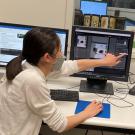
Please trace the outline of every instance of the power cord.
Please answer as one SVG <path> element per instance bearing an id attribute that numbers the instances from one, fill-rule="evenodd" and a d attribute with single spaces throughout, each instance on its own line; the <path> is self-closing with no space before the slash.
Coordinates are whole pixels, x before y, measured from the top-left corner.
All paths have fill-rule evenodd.
<path id="1" fill-rule="evenodd" d="M 115 97 L 109 96 L 111 97 L 107 98 L 107 101 L 111 104 L 116 107 L 121 108 L 133 107 L 134 105 L 134 104 L 126 100 L 125 100 L 128 94 L 128 92 L 130 88 L 128 84 L 127 85 L 126 84 L 127 88 L 117 88 L 115 91 L 115 93 L 125 94 L 124 95 L 123 97 L 119 97 L 119 96 L 115 94 L 113 96 Z M 117 104 L 111 103 L 113 102 L 109 99 L 113 99 L 120 100 L 128 104 L 129 105 L 119 106 Z"/>
<path id="2" fill-rule="evenodd" d="M 95 93 L 97 96 L 103 98 L 101 101 L 102 104 L 106 98 L 109 98 L 107 97 L 111 95 L 107 95 L 103 96 L 100 94 Z"/>
<path id="3" fill-rule="evenodd" d="M 130 84 L 135 84 L 135 74 L 131 72 L 129 72 L 129 76 L 128 81 L 129 79 Z"/>
<path id="4" fill-rule="evenodd" d="M 103 96 L 99 94 L 96 93 L 96 95 L 104 99 L 102 99 L 102 104 L 106 99 L 107 102 L 116 107 L 121 108 L 133 107 L 134 105 L 134 104 L 130 102 L 125 100 L 128 94 L 129 89 L 130 89 L 128 84 L 121 84 L 128 87 L 126 88 L 117 88 L 114 92 L 119 94 L 119 93 L 124 95 L 125 96 L 121 97 L 115 94 L 113 95 L 109 95 Z M 128 104 L 129 105 L 119 106 L 111 101 L 112 100 L 114 99 L 117 100 L 121 101 L 120 100 Z M 119 83 L 118 81 L 117 83 Z"/>
<path id="5" fill-rule="evenodd" d="M 115 92 L 116 93 L 125 94 L 124 97 L 119 97 L 119 96 L 115 94 L 113 95 L 109 95 L 101 96 L 101 94 L 94 93 L 96 94 L 96 95 L 102 98 L 103 98 L 101 102 L 102 103 L 104 103 L 105 100 L 109 103 L 116 107 L 121 108 L 133 107 L 134 105 L 134 104 L 130 102 L 125 100 L 128 94 L 129 89 L 130 89 L 129 85 L 132 84 L 134 84 L 135 82 L 135 81 L 133 81 L 131 80 L 131 76 L 135 76 L 135 74 L 131 72 L 129 74 L 129 83 L 125 84 L 125 81 L 124 83 L 117 81 L 115 81 L 115 82 L 120 84 L 124 86 L 127 86 L 127 88 L 119 88 L 115 89 L 114 93 Z M 112 99 L 119 100 L 120 100 L 128 104 L 130 105 L 121 106 L 117 106 L 119 105 L 113 103 L 111 100 L 111 99 L 114 100 Z M 77 86 L 73 86 L 65 89 L 71 89 L 77 87 L 78 87 L 81 85 L 75 85 Z M 87 130 L 86 134 L 88 132 Z"/>
<path id="6" fill-rule="evenodd" d="M 111 97 L 111 96 L 107 98 L 107 102 L 108 102 L 112 105 L 116 107 L 121 108 L 133 107 L 134 105 L 134 104 L 121 98 L 121 97 L 114 95 L 115 96 L 118 98 Z M 118 105 L 111 102 L 110 99 L 116 99 L 121 100 L 128 104 L 130 105 L 121 106 L 118 106 Z"/>

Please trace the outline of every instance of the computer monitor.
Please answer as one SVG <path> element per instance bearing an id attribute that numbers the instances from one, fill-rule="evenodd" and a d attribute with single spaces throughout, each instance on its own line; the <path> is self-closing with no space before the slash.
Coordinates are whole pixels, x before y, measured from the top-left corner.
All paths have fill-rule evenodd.
<path id="1" fill-rule="evenodd" d="M 1 22 L 0 25 L 0 66 L 6 66 L 9 61 L 17 56 L 21 54 L 23 43 L 23 38 L 26 33 L 27 32 L 33 28 L 36 27 L 40 27 L 38 26 L 34 26 L 18 24 L 9 23 L 5 23 Z M 59 37 L 61 41 L 61 45 L 64 55 L 66 55 L 67 50 L 68 34 L 68 30 L 55 28 L 49 28 L 53 30 L 54 30 Z M 44 27 L 47 28 L 49 27 Z"/>
<path id="2" fill-rule="evenodd" d="M 81 0 L 80 3 L 80 9 L 82 10 L 83 14 L 91 14 L 102 15 L 106 15 L 107 13 L 107 3 L 101 2 L 96 2 L 88 0 Z"/>
<path id="3" fill-rule="evenodd" d="M 122 81 L 128 81 L 129 70 L 130 66 L 131 57 L 134 33 L 133 32 L 117 30 L 107 29 L 95 28 L 79 26 L 73 26 L 72 31 L 72 41 L 70 53 L 70 59 L 74 60 L 81 59 L 100 59 L 104 57 L 106 53 L 111 53 L 117 55 L 120 53 L 125 53 L 129 54 L 125 56 L 121 59 L 121 61 L 118 65 L 111 67 L 104 66 L 100 67 L 91 68 L 85 71 L 73 74 L 73 76 L 87 78 L 87 80 L 82 80 L 80 84 L 80 91 L 87 92 L 108 94 L 112 95 L 113 93 L 113 88 L 112 84 L 107 82 L 107 80 Z"/>

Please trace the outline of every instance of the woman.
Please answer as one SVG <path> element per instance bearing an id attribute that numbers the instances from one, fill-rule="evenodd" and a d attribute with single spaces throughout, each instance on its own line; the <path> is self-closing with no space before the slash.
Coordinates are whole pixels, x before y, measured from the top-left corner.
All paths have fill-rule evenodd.
<path id="1" fill-rule="evenodd" d="M 52 31 L 48 29 L 40 28 L 35 28 L 30 31 L 26 33 L 23 42 L 23 48 L 21 56 L 14 59 L 9 62 L 6 68 L 6 74 L 7 80 L 3 82 L 0 86 L 0 135 L 38 135 L 42 121 L 42 120 L 54 130 L 59 132 L 63 132 L 76 126 L 81 123 L 87 119 L 92 117 L 99 113 L 102 109 L 102 104 L 96 101 L 94 101 L 82 112 L 78 114 L 71 116 L 67 117 L 63 115 L 57 107 L 54 101 L 50 97 L 50 91 L 46 84 L 46 80 L 49 76 L 53 78 L 56 74 L 59 75 L 69 75 L 80 71 L 85 70 L 91 67 L 106 66 L 114 66 L 120 62 L 120 58 L 124 56 L 124 54 L 118 55 L 120 56 L 115 56 L 111 54 L 107 54 L 103 59 L 95 60 L 91 60 L 83 59 L 85 60 L 65 61 L 63 64 L 64 58 L 61 52 L 60 41 L 57 35 Z"/>

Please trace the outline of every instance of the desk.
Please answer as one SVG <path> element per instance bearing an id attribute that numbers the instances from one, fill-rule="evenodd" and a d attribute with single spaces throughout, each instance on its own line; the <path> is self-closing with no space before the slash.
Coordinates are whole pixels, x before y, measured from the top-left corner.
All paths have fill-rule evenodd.
<path id="1" fill-rule="evenodd" d="M 94 117 L 87 120 L 83 123 L 81 124 L 84 126 L 90 127 L 89 125 L 93 126 L 102 127 L 113 128 L 120 129 L 133 130 L 131 131 L 135 132 L 135 106 L 131 107 L 121 108 L 114 106 L 111 103 L 111 118 L 109 119 Z M 83 78 L 68 77 L 64 77 L 66 78 L 59 78 L 61 79 L 47 81 L 47 84 L 49 88 L 63 88 L 68 89 L 66 88 L 71 88 L 71 90 L 79 90 L 79 88 L 80 80 Z M 56 103 L 60 108 L 63 113 L 67 116 L 72 115 L 74 114 L 77 103 L 75 102 L 60 101 L 56 101 Z M 104 98 L 98 96 L 98 95 L 91 93 L 87 93 L 79 92 L 79 96 L 81 100 L 91 101 L 95 99 L 100 101 Z M 113 99 L 110 98 L 110 101 L 119 106 L 127 106 L 127 103 L 121 100 Z M 127 95 L 127 97 L 123 100 L 125 100 L 135 105 L 135 96 Z M 125 87 L 124 85 L 114 82 L 112 82 L 114 87 L 114 89 L 119 88 Z M 119 96 L 123 97 L 123 94 L 119 94 Z M 108 103 L 106 102 L 108 101 L 104 100 L 105 103 Z M 101 94 L 103 95 L 101 96 L 107 96 L 105 95 Z M 118 96 L 118 93 L 117 94 Z"/>

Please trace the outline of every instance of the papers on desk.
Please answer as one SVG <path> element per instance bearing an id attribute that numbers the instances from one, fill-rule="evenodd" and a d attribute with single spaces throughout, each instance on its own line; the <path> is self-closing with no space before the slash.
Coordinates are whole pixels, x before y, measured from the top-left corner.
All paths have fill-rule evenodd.
<path id="1" fill-rule="evenodd" d="M 110 104 L 106 103 L 103 103 L 103 110 L 97 115 L 94 117 L 108 118 L 110 118 Z M 87 101 L 79 100 L 76 107 L 75 114 L 76 114 L 82 111 L 87 107 L 90 102 L 91 104 L 91 101 Z"/>

